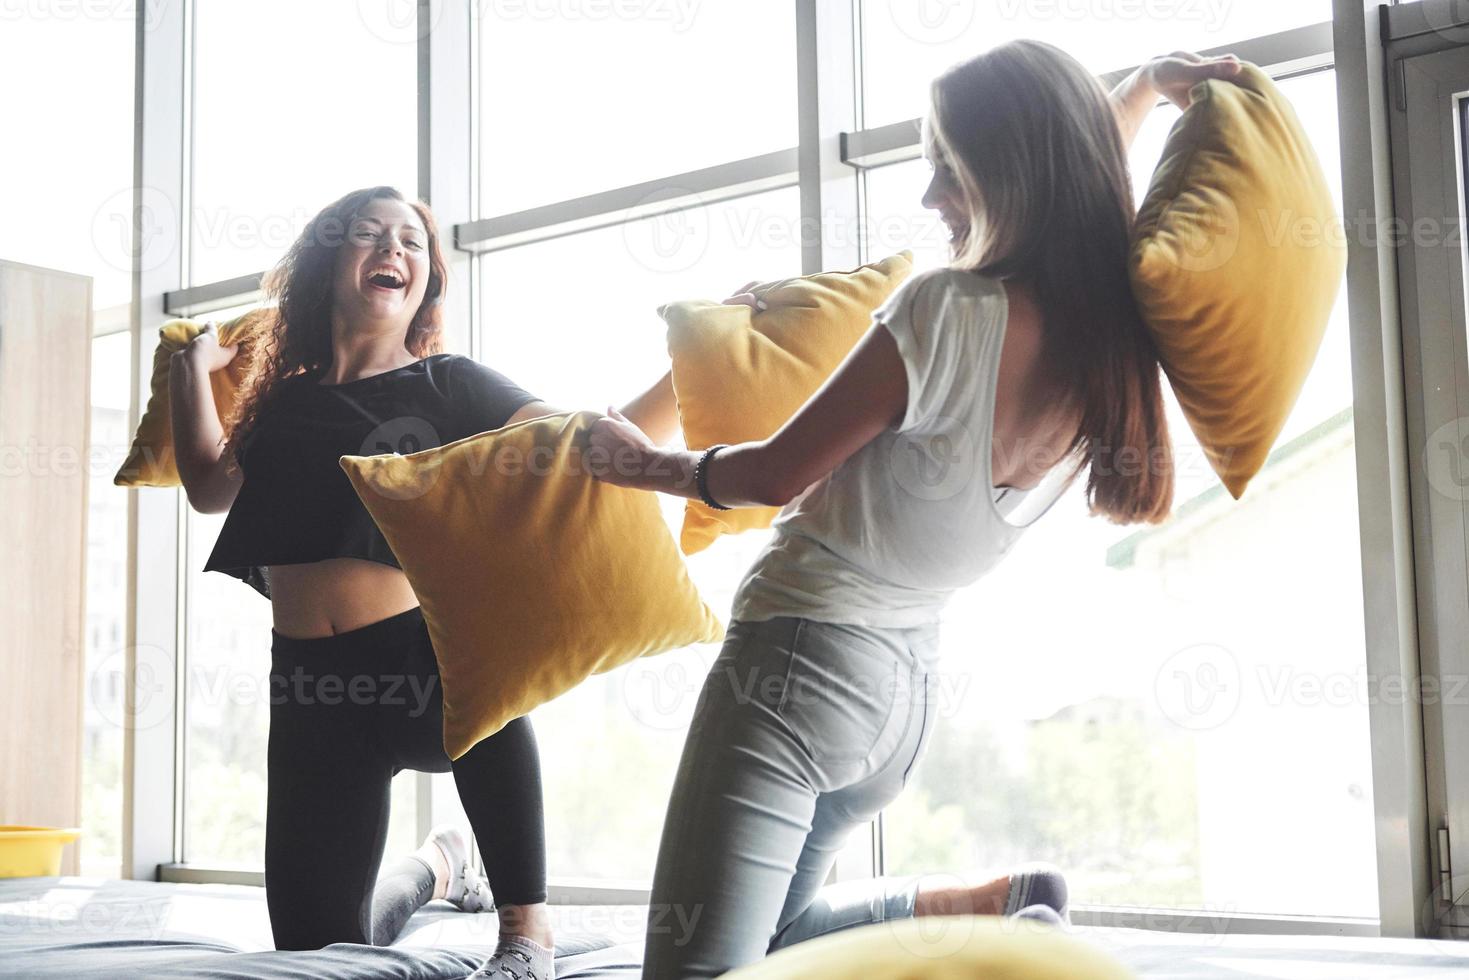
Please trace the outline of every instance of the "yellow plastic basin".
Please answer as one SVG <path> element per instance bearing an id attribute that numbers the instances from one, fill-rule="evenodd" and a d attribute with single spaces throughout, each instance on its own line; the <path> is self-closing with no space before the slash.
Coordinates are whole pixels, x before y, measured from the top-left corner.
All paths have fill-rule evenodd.
<path id="1" fill-rule="evenodd" d="M 74 828 L 0 825 L 0 878 L 14 878 L 40 876 L 56 876 L 60 874 L 62 852 L 65 845 L 78 839 L 81 830 Z"/>

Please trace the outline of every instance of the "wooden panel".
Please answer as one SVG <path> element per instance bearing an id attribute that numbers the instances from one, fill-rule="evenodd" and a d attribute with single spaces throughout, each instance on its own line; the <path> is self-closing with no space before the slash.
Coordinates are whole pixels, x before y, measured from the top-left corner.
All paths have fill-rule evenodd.
<path id="1" fill-rule="evenodd" d="M 90 410 L 91 278 L 0 260 L 0 679 L 0 823 L 79 826 L 81 821 L 81 770 L 86 532 L 87 446 Z M 76 873 L 77 846 L 68 846 L 62 873 Z"/>

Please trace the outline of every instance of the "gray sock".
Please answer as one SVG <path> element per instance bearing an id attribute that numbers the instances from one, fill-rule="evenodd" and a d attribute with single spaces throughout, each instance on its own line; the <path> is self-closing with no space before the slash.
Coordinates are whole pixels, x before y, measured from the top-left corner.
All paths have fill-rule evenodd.
<path id="1" fill-rule="evenodd" d="M 494 953 L 466 980 L 554 980 L 554 952 L 522 936 L 508 936 L 500 939 Z"/>
<path id="2" fill-rule="evenodd" d="M 1012 874 L 1003 915 L 1017 915 L 1032 906 L 1043 905 L 1054 911 L 1060 920 L 1069 923 L 1068 904 L 1068 890 L 1064 877 L 1058 869 L 1047 865 L 1036 865 Z"/>
<path id="3" fill-rule="evenodd" d="M 1060 915 L 1048 905 L 1042 904 L 1034 904 L 1021 909 L 1014 914 L 1012 918 L 1030 920 L 1042 922 L 1052 926 L 1061 927 L 1066 924 Z"/>

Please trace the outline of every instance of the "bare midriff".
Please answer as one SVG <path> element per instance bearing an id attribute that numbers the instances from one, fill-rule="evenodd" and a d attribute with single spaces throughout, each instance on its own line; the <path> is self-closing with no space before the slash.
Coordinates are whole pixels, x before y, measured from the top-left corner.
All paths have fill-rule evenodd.
<path id="1" fill-rule="evenodd" d="M 333 558 L 316 562 L 269 566 L 272 601 L 273 627 L 279 634 L 294 638 L 315 638 L 353 630 L 390 617 L 417 606 L 419 602 L 402 570 L 383 563 L 358 558 Z"/>

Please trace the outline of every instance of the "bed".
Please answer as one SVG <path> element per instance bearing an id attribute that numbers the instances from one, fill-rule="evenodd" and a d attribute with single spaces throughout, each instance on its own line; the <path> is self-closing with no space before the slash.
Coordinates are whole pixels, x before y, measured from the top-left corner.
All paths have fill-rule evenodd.
<path id="1" fill-rule="evenodd" d="M 63 877 L 0 880 L 0 978 L 288 978 L 402 978 L 406 980 L 460 980 L 493 948 L 497 925 L 494 914 L 463 914 L 444 902 L 433 902 L 414 915 L 393 947 L 342 944 L 310 952 L 279 952 L 272 950 L 263 889 L 254 886 L 183 884 Z M 1394 939 L 1236 935 L 1182 935 L 1130 929 L 1079 929 L 1076 934 L 1102 947 L 1146 978 L 1268 978 L 1279 980 L 1439 980 L 1469 977 L 1469 943 Z M 557 906 L 558 978 L 636 978 L 644 910 L 635 906 Z"/>

